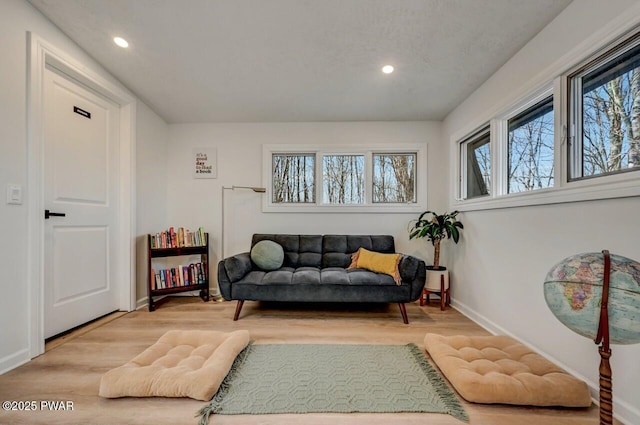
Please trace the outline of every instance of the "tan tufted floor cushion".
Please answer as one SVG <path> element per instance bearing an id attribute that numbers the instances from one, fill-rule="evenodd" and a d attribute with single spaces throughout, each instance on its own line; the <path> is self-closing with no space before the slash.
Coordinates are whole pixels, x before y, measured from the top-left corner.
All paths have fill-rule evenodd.
<path id="1" fill-rule="evenodd" d="M 113 398 L 129 396 L 138 397 L 156 396 L 167 397 L 186 397 L 206 401 L 210 400 L 229 371 L 236 357 L 249 344 L 249 331 L 243 330 L 226 333 L 222 332 L 193 330 L 181 331 L 167 331 L 157 342 L 126 364 L 111 370 L 102 376 L 99 392 L 101 397 Z"/>
<path id="2" fill-rule="evenodd" d="M 586 383 L 571 376 L 549 361 L 508 336 L 445 336 L 428 333 L 425 337 L 425 347 L 436 364 L 462 397 L 470 402 L 541 406 L 587 407 L 591 405 L 591 397 Z"/>

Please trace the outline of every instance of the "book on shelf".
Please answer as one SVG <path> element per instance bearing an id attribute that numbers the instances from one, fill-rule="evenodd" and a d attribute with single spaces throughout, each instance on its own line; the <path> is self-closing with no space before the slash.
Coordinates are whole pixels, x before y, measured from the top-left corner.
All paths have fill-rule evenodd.
<path id="1" fill-rule="evenodd" d="M 160 289 L 162 289 L 166 288 L 166 270 L 160 270 L 160 278 L 161 280 Z"/>
<path id="2" fill-rule="evenodd" d="M 192 283 L 190 284 L 200 284 L 199 280 L 197 279 L 197 275 L 195 274 L 195 270 L 196 270 L 195 266 L 193 263 L 188 266 L 188 272 L 190 279 L 188 280 Z"/>
<path id="3" fill-rule="evenodd" d="M 164 232 L 160 232 L 151 235 L 151 249 L 162 249 L 171 248 L 192 247 L 205 246 L 206 242 L 205 231 L 203 227 L 199 227 L 197 231 L 192 231 L 188 228 L 180 227 L 177 230 L 173 227 L 171 227 Z"/>
<path id="4" fill-rule="evenodd" d="M 172 287 L 172 288 L 177 286 L 175 270 L 173 267 L 172 269 L 170 269 L 171 278 L 170 280 L 171 284 L 170 287 Z"/>
<path id="5" fill-rule="evenodd" d="M 189 270 L 188 266 L 180 266 L 183 279 L 183 284 L 184 286 L 188 286 L 191 284 L 191 280 L 189 279 L 189 275 L 188 270 Z"/>

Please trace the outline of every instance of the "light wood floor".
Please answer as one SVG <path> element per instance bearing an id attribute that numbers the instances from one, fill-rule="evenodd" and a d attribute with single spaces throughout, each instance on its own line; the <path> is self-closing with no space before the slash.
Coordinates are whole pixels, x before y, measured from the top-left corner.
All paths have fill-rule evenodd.
<path id="1" fill-rule="evenodd" d="M 176 329 L 249 330 L 255 343 L 297 343 L 404 344 L 412 342 L 422 348 L 425 333 L 483 335 L 487 332 L 452 308 L 442 313 L 435 303 L 421 308 L 417 303 L 407 305 L 410 325 L 403 325 L 397 305 L 367 307 L 351 306 L 297 307 L 246 302 L 239 321 L 231 321 L 236 303 L 205 303 L 196 298 L 172 298 L 152 313 L 142 310 L 126 314 L 102 325 L 66 337 L 65 342 L 50 349 L 43 355 L 22 366 L 0 376 L 0 401 L 13 400 L 23 401 L 60 400 L 73 402 L 74 411 L 0 412 L 0 424 L 171 424 L 197 424 L 195 413 L 206 403 L 189 399 L 144 398 L 104 399 L 97 396 L 100 378 L 103 373 L 126 362 L 152 344 L 167 330 Z M 461 421 L 444 414 L 317 414 L 295 415 L 213 415 L 210 420 L 211 425 L 280 424 L 284 425 L 313 424 L 379 425 L 397 424 L 461 425 Z M 599 423 L 597 406 L 585 409 L 542 408 L 471 404 L 463 401 L 472 425 L 595 425 Z"/>

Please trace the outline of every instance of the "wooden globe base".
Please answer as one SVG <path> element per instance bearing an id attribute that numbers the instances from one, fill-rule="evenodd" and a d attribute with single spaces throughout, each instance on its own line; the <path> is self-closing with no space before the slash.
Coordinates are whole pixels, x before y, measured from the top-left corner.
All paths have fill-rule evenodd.
<path id="1" fill-rule="evenodd" d="M 608 250 L 603 250 L 604 260 L 604 266 L 603 289 L 600 316 L 598 332 L 594 342 L 598 344 L 602 343 L 599 349 L 601 360 L 599 370 L 600 378 L 599 382 L 600 388 L 599 398 L 600 410 L 600 425 L 613 425 L 612 376 L 612 372 L 610 364 L 611 351 L 609 341 L 608 299 L 609 297 L 610 275 L 610 255 Z"/>
<path id="2" fill-rule="evenodd" d="M 612 373 L 609 360 L 611 356 L 611 350 L 605 351 L 601 346 L 599 349 L 601 360 L 599 369 L 600 377 L 599 383 L 600 387 L 599 399 L 600 407 L 600 425 L 612 425 L 613 423 L 612 383 Z"/>

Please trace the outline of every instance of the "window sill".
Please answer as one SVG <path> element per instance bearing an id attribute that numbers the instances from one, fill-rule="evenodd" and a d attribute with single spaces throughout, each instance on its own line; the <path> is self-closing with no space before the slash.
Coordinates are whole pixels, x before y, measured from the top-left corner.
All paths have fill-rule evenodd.
<path id="1" fill-rule="evenodd" d="M 635 171 L 633 175 L 624 175 L 612 176 L 601 182 L 596 182 L 592 179 L 567 183 L 563 187 L 543 189 L 528 192 L 524 192 L 496 197 L 484 197 L 479 199 L 463 200 L 454 200 L 451 204 L 451 210 L 470 211 L 520 207 L 589 201 L 640 196 L 640 177 Z"/>
<path id="2" fill-rule="evenodd" d="M 337 213 L 341 214 L 358 213 L 376 213 L 380 214 L 395 213 L 419 213 L 425 210 L 426 206 L 419 204 L 368 205 L 342 205 L 338 206 L 334 205 L 280 205 L 265 203 L 263 206 L 262 211 L 266 213 Z"/>

